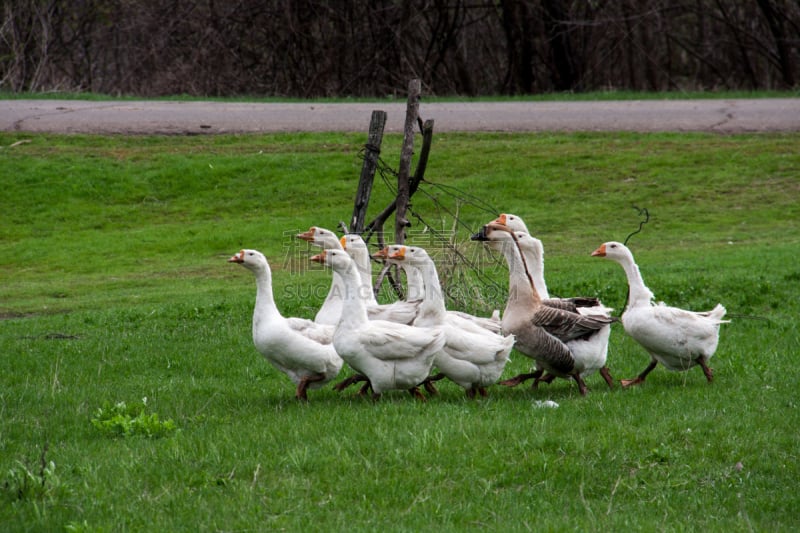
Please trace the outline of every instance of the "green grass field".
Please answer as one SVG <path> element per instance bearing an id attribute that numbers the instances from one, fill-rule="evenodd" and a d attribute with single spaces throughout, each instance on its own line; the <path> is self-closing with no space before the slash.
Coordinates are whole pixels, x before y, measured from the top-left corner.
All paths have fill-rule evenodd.
<path id="1" fill-rule="evenodd" d="M 470 402 L 457 386 L 440 381 L 440 395 L 422 404 L 401 393 L 386 394 L 379 403 L 329 389 L 311 391 L 308 405 L 293 400 L 293 386 L 255 351 L 249 331 L 255 288 L 251 273 L 225 261 L 242 247 L 261 249 L 272 262 L 277 302 L 286 315 L 312 317 L 325 295 L 331 274 L 307 262 L 310 250 L 291 236 L 313 224 L 334 229 L 351 215 L 365 135 L 321 134 L 185 137 L 99 137 L 0 133 L 0 523 L 4 531 L 447 531 L 684 530 L 793 531 L 798 529 L 800 428 L 794 362 L 800 350 L 800 135 L 622 134 L 435 134 L 426 183 L 413 201 L 414 212 L 450 239 L 485 276 L 461 266 L 451 288 L 472 291 L 464 310 L 484 314 L 503 305 L 504 263 L 468 239 L 469 232 L 501 212 L 518 213 L 545 245 L 547 285 L 555 295 L 597 295 L 621 314 L 628 288 L 621 267 L 589 255 L 602 241 L 623 239 L 640 224 L 636 207 L 649 209 L 651 220 L 629 243 L 650 289 L 670 304 L 704 311 L 722 301 L 732 322 L 723 326 L 710 386 L 698 368 L 679 374 L 657 368 L 641 388 L 609 391 L 598 374 L 588 378 L 589 396 L 581 398 L 574 384 L 563 379 L 537 389 L 492 387 L 488 398 Z M 609 366 L 615 378 L 633 377 L 647 365 L 647 355 L 616 325 L 610 341 Z M 104 418 L 119 401 L 159 418 Z M 390 189 L 378 177 L 369 213 L 375 214 L 393 198 Z M 381 157 L 396 167 L 401 138 L 387 136 Z M 412 241 L 428 247 L 433 232 L 414 218 Z M 531 361 L 515 352 L 505 375 L 527 370 Z M 538 407 L 541 400 L 557 401 L 558 409 Z"/>

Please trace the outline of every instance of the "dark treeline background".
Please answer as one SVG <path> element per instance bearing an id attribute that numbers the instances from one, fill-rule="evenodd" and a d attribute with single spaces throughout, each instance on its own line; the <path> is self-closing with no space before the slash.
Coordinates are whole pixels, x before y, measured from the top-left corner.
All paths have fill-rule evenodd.
<path id="1" fill-rule="evenodd" d="M 472 96 L 566 91 L 633 90 L 637 91 L 791 89 L 798 87 L 800 56 L 800 1 L 794 0 L 360 0 L 2 0 L 2 23 L 0 30 L 0 91 L 83 91 L 116 95 L 152 96 L 178 94 L 205 96 L 255 95 L 292 97 L 381 96 L 405 91 L 409 78 L 420 78 L 427 94 Z"/>

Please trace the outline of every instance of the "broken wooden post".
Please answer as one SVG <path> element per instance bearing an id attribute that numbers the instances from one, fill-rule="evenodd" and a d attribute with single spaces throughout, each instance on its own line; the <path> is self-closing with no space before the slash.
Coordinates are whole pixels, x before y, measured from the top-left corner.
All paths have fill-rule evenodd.
<path id="1" fill-rule="evenodd" d="M 372 113 L 369 129 L 368 140 L 364 150 L 364 159 L 354 204 L 354 208 L 349 227 L 349 232 L 360 234 L 364 231 L 365 218 L 378 161 L 387 115 L 385 111 L 375 109 Z"/>
<path id="2" fill-rule="evenodd" d="M 406 216 L 410 195 L 410 172 L 414 141 L 414 127 L 418 120 L 419 103 L 421 88 L 421 83 L 419 79 L 409 81 L 407 110 L 404 131 L 404 136 L 398 172 L 397 202 L 395 214 L 395 243 L 402 244 L 405 239 L 405 228 L 411 225 Z"/>
<path id="3" fill-rule="evenodd" d="M 409 199 L 414 195 L 418 188 L 421 181 L 423 181 L 432 142 L 434 122 L 433 118 L 424 122 L 422 130 L 423 139 L 419 157 L 415 173 L 409 180 Z M 394 213 L 397 206 L 397 196 L 389 205 L 368 224 L 365 229 L 367 235 L 364 240 L 369 240 L 373 233 L 377 233 L 379 247 L 383 248 L 385 244 L 383 232 L 383 227 L 386 220 Z"/>
<path id="4" fill-rule="evenodd" d="M 422 126 L 422 144 L 415 172 L 410 182 L 410 197 L 415 193 L 420 183 L 424 178 L 431 147 L 433 134 L 434 119 L 427 119 Z"/>

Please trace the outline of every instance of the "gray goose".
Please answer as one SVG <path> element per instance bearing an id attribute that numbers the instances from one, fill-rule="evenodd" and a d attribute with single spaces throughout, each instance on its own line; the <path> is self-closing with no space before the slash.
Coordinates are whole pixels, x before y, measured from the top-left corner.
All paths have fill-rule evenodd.
<path id="1" fill-rule="evenodd" d="M 514 233 L 505 226 L 493 222 L 484 226 L 481 231 L 472 236 L 472 240 L 489 241 L 494 249 L 498 249 L 504 254 L 509 266 L 509 295 L 502 320 L 503 331 L 514 334 L 516 339 L 515 347 L 521 352 L 536 361 L 538 370 L 528 377 L 540 378 L 545 371 L 555 376 L 573 380 L 577 383 L 581 394 L 585 396 L 588 390 L 581 375 L 594 363 L 597 351 L 590 346 L 594 336 L 616 319 L 600 315 L 587 316 L 571 311 L 545 305 L 535 288 L 532 277 L 515 239 Z M 517 379 L 528 375 L 524 374 L 511 379 Z"/>
<path id="2" fill-rule="evenodd" d="M 604 306 L 599 299 L 592 297 L 551 298 L 544 278 L 544 249 L 541 241 L 530 234 L 525 223 L 519 216 L 511 214 L 501 214 L 493 223 L 502 225 L 514 232 L 515 240 L 522 256 L 536 291 L 542 299 L 543 304 L 590 316 L 599 315 L 610 317 L 613 309 Z M 613 379 L 606 365 L 611 326 L 607 325 L 592 337 L 591 342 L 596 354 L 592 359 L 589 353 L 586 354 L 586 370 L 580 375 L 585 378 L 596 371 L 600 373 L 610 388 L 613 388 Z M 540 381 L 549 383 L 556 377 L 552 375 L 538 376 L 534 373 L 521 375 L 516 378 L 503 381 L 505 386 L 515 386 L 530 378 L 536 378 L 533 385 L 534 389 Z"/>

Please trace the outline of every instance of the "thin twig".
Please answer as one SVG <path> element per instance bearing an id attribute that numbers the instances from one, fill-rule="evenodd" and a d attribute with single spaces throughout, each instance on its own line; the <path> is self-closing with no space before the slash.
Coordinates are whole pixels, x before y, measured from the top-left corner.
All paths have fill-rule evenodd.
<path id="1" fill-rule="evenodd" d="M 639 215 L 640 216 L 644 215 L 644 220 L 640 221 L 638 229 L 629 234 L 622 244 L 627 245 L 628 240 L 634 235 L 642 231 L 644 225 L 648 223 L 650 218 L 649 212 L 647 208 L 639 208 L 633 205 L 633 208 L 637 210 Z"/>

